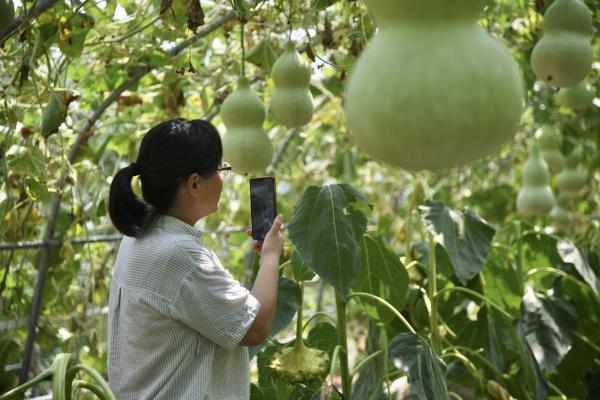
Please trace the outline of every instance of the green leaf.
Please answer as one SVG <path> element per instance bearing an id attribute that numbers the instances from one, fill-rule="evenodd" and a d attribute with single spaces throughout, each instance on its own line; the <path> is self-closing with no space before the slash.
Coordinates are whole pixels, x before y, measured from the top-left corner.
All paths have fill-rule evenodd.
<path id="1" fill-rule="evenodd" d="M 600 280 L 596 275 L 594 271 L 590 266 L 587 259 L 583 253 L 579 251 L 574 244 L 566 240 L 560 240 L 557 245 L 557 249 L 561 257 L 564 262 L 572 264 L 583 279 L 592 289 L 596 295 L 600 296 Z"/>
<path id="2" fill-rule="evenodd" d="M 455 274 L 463 284 L 474 277 L 485 265 L 488 252 L 490 251 L 492 239 L 495 233 L 495 229 L 471 210 L 466 210 L 463 214 L 437 201 L 429 200 L 419 207 L 423 223 L 430 233 L 434 235 L 435 241 L 441 245 L 446 251 L 454 268 Z"/>
<path id="3" fill-rule="evenodd" d="M 448 394 L 444 378 L 444 364 L 435 354 L 430 345 L 419 336 L 410 332 L 406 332 L 398 335 L 393 338 L 389 345 L 389 359 L 395 366 L 406 374 L 412 389 L 419 395 L 421 399 L 448 399 Z"/>
<path id="4" fill-rule="evenodd" d="M 305 342 L 309 346 L 327 352 L 331 360 L 337 342 L 337 332 L 334 325 L 327 322 L 320 322 L 313 328 L 309 332 Z"/>
<path id="5" fill-rule="evenodd" d="M 57 132 L 60 126 L 64 122 L 67 112 L 67 108 L 64 91 L 52 91 L 50 95 L 50 99 L 45 109 L 44 109 L 41 126 L 41 135 L 46 138 L 52 134 Z"/>
<path id="6" fill-rule="evenodd" d="M 347 184 L 341 184 L 321 187 L 309 186 L 296 206 L 289 227 L 290 238 L 311 270 L 316 273 L 332 286 L 345 298 L 356 278 L 361 257 L 359 244 L 357 240 L 366 230 L 366 217 L 357 207 L 368 204 L 363 195 Z"/>
<path id="7" fill-rule="evenodd" d="M 561 260 L 557 250 L 557 238 L 541 232 L 530 231 L 525 233 L 520 237 L 522 258 L 521 263 L 525 272 L 535 268 L 557 267 Z M 540 287 L 549 287 L 556 278 L 556 274 L 539 272 L 532 276 L 532 280 Z"/>
<path id="8" fill-rule="evenodd" d="M 6 158 L 9 168 L 16 171 L 27 173 L 31 175 L 40 175 L 46 169 L 47 163 L 47 159 L 39 148 L 35 147 L 12 146 L 6 154 Z"/>
<path id="9" fill-rule="evenodd" d="M 572 305 L 562 299 L 555 296 L 546 296 L 535 292 L 529 287 L 522 299 L 522 316 L 519 322 L 522 327 L 524 335 L 530 347 L 532 352 L 540 367 L 551 372 L 559 363 L 572 346 L 577 320 L 576 312 Z"/>
<path id="10" fill-rule="evenodd" d="M 43 200 L 48 198 L 49 194 L 47 186 L 39 181 L 38 178 L 32 177 L 27 177 L 25 180 L 25 190 L 28 195 L 32 200 L 37 201 Z"/>
<path id="11" fill-rule="evenodd" d="M 263 39 L 250 49 L 246 55 L 246 60 L 254 64 L 263 69 L 265 73 L 269 74 L 273 65 L 277 58 L 277 56 L 270 44 L 266 39 Z"/>
<path id="12" fill-rule="evenodd" d="M 352 394 L 354 398 L 368 400 L 386 400 L 383 390 L 383 385 L 385 378 L 385 374 L 386 360 L 383 354 L 368 362 L 360 371 L 358 378 L 353 386 Z M 379 350 L 383 350 L 387 349 L 387 338 L 385 330 L 381 329 L 374 321 L 369 320 L 368 327 L 368 331 L 365 341 L 365 356 L 373 353 Z"/>
<path id="13" fill-rule="evenodd" d="M 291 267 L 294 277 L 296 281 L 310 280 L 314 278 L 315 275 L 307 266 L 299 252 L 295 248 L 292 253 L 291 260 Z"/>
<path id="14" fill-rule="evenodd" d="M 545 400 L 547 395 L 547 385 L 541 370 L 526 339 L 524 330 L 522 325 L 520 322 L 515 324 L 515 328 L 512 333 L 513 337 L 513 344 L 516 347 L 520 361 L 520 366 L 522 375 L 522 383 L 528 388 L 527 392 L 533 395 L 534 400 Z"/>
<path id="15" fill-rule="evenodd" d="M 272 326 L 269 337 L 273 337 L 274 336 L 289 325 L 297 311 L 300 293 L 298 285 L 293 281 L 284 277 L 280 277 L 278 289 L 277 304 Z M 262 344 L 248 348 L 250 358 L 254 357 L 260 350 L 263 347 L 268 343 L 266 339 Z"/>
<path id="16" fill-rule="evenodd" d="M 94 27 L 95 21 L 92 16 L 82 13 L 75 13 L 60 26 L 59 33 L 59 48 L 67 57 L 76 58 L 82 54 L 86 37 L 90 29 Z"/>
<path id="17" fill-rule="evenodd" d="M 407 300 L 408 283 L 409 279 L 407 271 L 400 261 L 399 257 L 388 247 L 381 237 L 375 238 L 365 234 L 362 241 L 362 263 L 353 290 L 370 293 L 386 300 L 399 311 L 403 309 Z M 393 313 L 385 307 L 378 303 L 374 303 L 368 300 L 360 299 L 361 303 L 368 315 L 377 320 L 388 322 L 395 317 Z"/>
<path id="18" fill-rule="evenodd" d="M 494 302 L 513 315 L 518 316 L 520 311 L 521 294 L 519 288 L 518 274 L 510 262 L 507 256 L 501 249 L 493 248 L 488 255 L 486 265 L 481 272 L 481 277 L 483 284 L 483 292 L 488 299 Z"/>

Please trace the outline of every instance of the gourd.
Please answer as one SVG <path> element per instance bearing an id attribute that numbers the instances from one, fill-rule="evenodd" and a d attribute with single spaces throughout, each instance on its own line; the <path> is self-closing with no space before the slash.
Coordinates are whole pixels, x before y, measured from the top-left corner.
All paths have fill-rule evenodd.
<path id="1" fill-rule="evenodd" d="M 42 114 L 41 133 L 44 138 L 46 138 L 52 134 L 58 132 L 59 127 L 65 120 L 67 113 L 66 90 L 55 90 L 50 93 L 50 98 Z"/>
<path id="2" fill-rule="evenodd" d="M 582 148 L 578 146 L 566 157 L 566 166 L 557 177 L 556 183 L 561 191 L 578 191 L 584 187 L 587 179 L 587 173 L 584 171 L 577 168 L 582 159 Z"/>
<path id="3" fill-rule="evenodd" d="M 311 120 L 313 113 L 313 99 L 309 88 L 311 72 L 310 67 L 307 62 L 303 60 L 297 51 L 293 41 L 288 41 L 285 46 L 284 52 L 275 62 L 272 68 L 272 75 L 275 85 L 275 89 L 272 96 L 270 106 L 270 110 L 274 117 L 283 125 L 287 127 L 297 128 L 306 124 Z"/>
<path id="4" fill-rule="evenodd" d="M 547 165 L 542 157 L 540 149 L 537 143 L 534 142 L 530 144 L 529 155 L 523 169 L 523 186 L 519 192 L 517 198 L 517 208 L 518 212 L 527 217 L 538 216 L 542 216 L 551 211 L 555 204 L 555 200 L 553 192 L 549 185 L 549 174 Z"/>
<path id="5" fill-rule="evenodd" d="M 573 86 L 561 88 L 556 95 L 555 99 L 558 104 L 572 109 L 578 111 L 584 110 L 592 104 L 594 97 L 594 93 L 590 88 L 586 80 L 584 79 Z"/>
<path id="6" fill-rule="evenodd" d="M 537 140 L 544 159 L 547 163 L 551 174 L 557 173 L 563 169 L 565 164 L 565 158 L 561 151 L 563 139 L 561 134 L 553 127 L 547 124 L 544 124 L 538 133 Z"/>
<path id="7" fill-rule="evenodd" d="M 571 223 L 572 219 L 572 214 L 569 210 L 571 201 L 570 195 L 566 192 L 560 192 L 557 198 L 557 203 L 555 207 L 551 211 L 550 215 L 552 219 L 552 225 L 558 229 L 563 231 L 567 230 Z"/>
<path id="8" fill-rule="evenodd" d="M 13 20 L 15 15 L 15 12 L 13 0 L 0 0 L 0 34 L 4 31 Z"/>
<path id="9" fill-rule="evenodd" d="M 591 71 L 592 57 L 592 47 L 587 37 L 592 31 L 592 14 L 586 5 L 579 0 L 556 0 L 546 11 L 543 23 L 543 35 L 534 48 L 531 55 L 531 66 L 537 78 L 541 81 L 560 87 L 571 86 L 582 80 Z"/>
<path id="10" fill-rule="evenodd" d="M 259 98 L 250 88 L 247 78 L 243 76 L 238 79 L 238 87 L 224 100 L 221 111 L 222 119 L 227 129 L 226 133 L 223 137 L 223 159 L 231 164 L 233 171 L 240 173 L 256 172 L 264 170 L 269 164 L 273 156 L 273 150 L 272 143 L 263 130 L 262 126 L 265 116 L 265 109 Z"/>
<path id="11" fill-rule="evenodd" d="M 478 19 L 486 0 L 449 1 L 445 0 L 414 1 L 410 0 L 365 0 L 378 26 L 378 32 L 359 58 L 350 77 L 345 96 L 345 116 L 354 142 L 374 158 L 409 170 L 438 169 L 461 165 L 496 152 L 513 136 L 522 111 L 523 101 L 523 84 L 519 69 L 506 48 L 478 25 Z"/>

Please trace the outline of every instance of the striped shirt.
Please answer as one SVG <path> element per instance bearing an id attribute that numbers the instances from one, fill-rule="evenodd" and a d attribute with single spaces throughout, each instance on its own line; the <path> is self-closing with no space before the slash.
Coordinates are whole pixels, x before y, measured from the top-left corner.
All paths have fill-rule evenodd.
<path id="1" fill-rule="evenodd" d="M 252 324 L 260 308 L 260 303 L 223 268 L 216 254 L 206 247 L 199 232 L 188 224 L 172 216 L 162 215 L 141 238 L 124 237 L 118 252 L 111 285 L 109 303 L 109 332 L 108 367 L 109 385 L 119 400 L 167 399 L 234 400 L 249 399 L 249 363 L 248 348 L 238 345 Z"/>

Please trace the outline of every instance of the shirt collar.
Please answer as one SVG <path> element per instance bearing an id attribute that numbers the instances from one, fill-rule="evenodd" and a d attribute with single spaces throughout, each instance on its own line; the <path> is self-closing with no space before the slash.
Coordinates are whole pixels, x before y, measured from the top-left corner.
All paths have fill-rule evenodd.
<path id="1" fill-rule="evenodd" d="M 168 232 L 176 233 L 185 234 L 191 235 L 202 239 L 202 233 L 193 226 L 177 218 L 170 215 L 162 214 L 157 219 L 154 225 L 160 227 L 164 230 Z"/>

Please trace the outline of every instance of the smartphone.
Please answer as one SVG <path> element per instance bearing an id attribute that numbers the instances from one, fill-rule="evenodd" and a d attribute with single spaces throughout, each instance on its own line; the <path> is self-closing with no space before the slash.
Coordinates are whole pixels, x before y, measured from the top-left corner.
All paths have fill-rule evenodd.
<path id="1" fill-rule="evenodd" d="M 257 178 L 251 178 L 250 183 L 252 237 L 256 240 L 263 240 L 270 229 L 277 214 L 276 194 L 274 177 L 261 177 Z"/>

